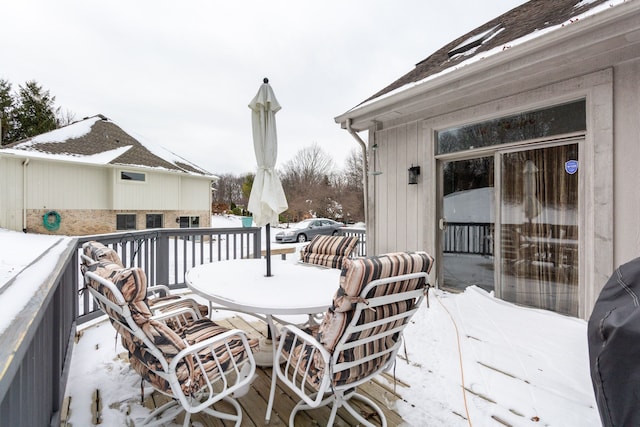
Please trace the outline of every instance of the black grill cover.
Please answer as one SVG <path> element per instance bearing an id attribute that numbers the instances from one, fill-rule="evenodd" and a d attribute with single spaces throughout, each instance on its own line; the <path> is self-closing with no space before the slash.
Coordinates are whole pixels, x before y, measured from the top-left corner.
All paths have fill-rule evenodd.
<path id="1" fill-rule="evenodd" d="M 601 420 L 604 426 L 640 426 L 640 258 L 637 258 L 617 268 L 600 293 L 588 323 L 588 341 L 591 376 Z"/>

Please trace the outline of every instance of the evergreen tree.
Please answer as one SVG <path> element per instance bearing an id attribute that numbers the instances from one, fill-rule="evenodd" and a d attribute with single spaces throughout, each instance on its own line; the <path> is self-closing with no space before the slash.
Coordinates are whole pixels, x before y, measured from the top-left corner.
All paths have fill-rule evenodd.
<path id="1" fill-rule="evenodd" d="M 0 78 L 0 143 L 4 144 L 8 142 L 9 131 L 13 128 L 11 118 L 14 107 L 14 101 L 11 95 L 11 84 L 6 80 Z"/>
<path id="2" fill-rule="evenodd" d="M 59 126 L 56 117 L 60 109 L 55 107 L 55 96 L 51 96 L 49 91 L 43 89 L 35 80 L 26 82 L 24 86 L 19 87 L 17 102 L 13 112 L 13 118 L 15 122 L 15 128 L 10 136 L 10 141 L 16 141 L 44 133 L 55 129 Z"/>

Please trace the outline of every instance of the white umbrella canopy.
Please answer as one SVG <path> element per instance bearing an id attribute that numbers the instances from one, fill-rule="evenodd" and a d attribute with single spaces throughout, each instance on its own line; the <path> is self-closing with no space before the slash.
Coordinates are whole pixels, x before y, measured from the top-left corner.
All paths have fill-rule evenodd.
<path id="1" fill-rule="evenodd" d="M 266 275 L 271 277 L 270 225 L 279 223 L 278 215 L 289 207 L 279 178 L 274 170 L 277 157 L 277 137 L 275 115 L 281 108 L 266 77 L 257 94 L 248 106 L 252 111 L 252 125 L 254 145 L 254 150 L 258 166 L 248 203 L 248 210 L 252 212 L 254 221 L 257 226 L 265 226 L 266 242 Z"/>
<path id="2" fill-rule="evenodd" d="M 281 182 L 274 169 L 277 157 L 277 137 L 275 115 L 281 108 L 266 77 L 258 92 L 249 105 L 252 111 L 252 122 L 254 149 L 258 167 L 254 180 L 248 204 L 248 210 L 252 212 L 254 221 L 258 227 L 270 224 L 278 224 L 278 217 L 280 213 L 288 209 L 288 205 Z"/>

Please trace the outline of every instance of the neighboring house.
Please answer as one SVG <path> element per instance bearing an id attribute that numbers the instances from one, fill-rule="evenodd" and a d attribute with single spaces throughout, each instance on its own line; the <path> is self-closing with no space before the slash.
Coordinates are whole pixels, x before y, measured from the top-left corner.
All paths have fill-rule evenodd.
<path id="1" fill-rule="evenodd" d="M 616 266 L 640 255 L 640 56 L 640 1 L 532 0 L 465 34 L 418 63 L 413 70 L 335 120 L 350 132 L 367 151 L 367 253 L 422 249 L 436 255 L 435 279 L 441 288 L 458 289 L 474 284 L 493 291 L 502 299 L 588 319 L 599 292 Z M 410 185 L 410 167 L 420 166 L 417 185 Z M 369 132 L 366 145 L 357 134 L 361 130 Z"/>
<path id="2" fill-rule="evenodd" d="M 206 171 L 160 147 L 138 141 L 104 116 L 98 115 L 77 122 L 56 130 L 4 146 L 0 150 L 0 228 L 36 233 L 83 235 L 149 228 L 206 227 L 210 225 L 211 198 L 211 183 L 218 178 Z"/>

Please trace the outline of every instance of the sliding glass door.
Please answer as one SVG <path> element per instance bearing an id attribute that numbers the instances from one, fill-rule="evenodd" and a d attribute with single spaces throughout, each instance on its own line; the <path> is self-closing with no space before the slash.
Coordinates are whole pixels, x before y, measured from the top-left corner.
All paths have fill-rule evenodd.
<path id="1" fill-rule="evenodd" d="M 476 285 L 488 291 L 494 290 L 494 258 L 493 254 L 494 206 L 494 156 L 489 156 L 470 159 L 442 162 L 442 172 L 443 216 L 440 220 L 440 228 L 442 232 L 442 248 L 441 267 L 443 287 L 454 290 L 464 290 L 467 286 Z"/>
<path id="2" fill-rule="evenodd" d="M 573 142 L 560 145 L 549 145 L 531 150 L 531 145 L 505 150 L 495 150 L 492 154 L 469 159 L 440 161 L 442 205 L 439 223 L 441 232 L 440 277 L 441 288 L 460 291 L 472 284 L 495 293 L 502 299 L 524 305 L 546 309 L 574 316 L 578 315 L 578 142 Z"/>
<path id="3" fill-rule="evenodd" d="M 503 299 L 529 306 L 542 308 L 576 316 L 578 311 L 578 143 L 530 150 L 500 153 L 500 195 L 499 199 L 501 230 L 500 258 L 501 262 L 498 295 Z"/>

